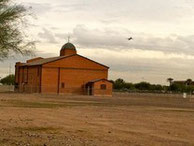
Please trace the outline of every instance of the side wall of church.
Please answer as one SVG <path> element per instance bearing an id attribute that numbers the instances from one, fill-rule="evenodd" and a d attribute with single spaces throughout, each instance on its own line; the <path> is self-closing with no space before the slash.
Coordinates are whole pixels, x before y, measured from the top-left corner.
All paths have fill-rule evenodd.
<path id="1" fill-rule="evenodd" d="M 84 94 L 86 92 L 85 90 L 85 86 L 89 81 L 103 78 L 107 78 L 107 70 L 96 70 L 78 69 L 63 69 L 62 67 L 61 71 L 60 80 L 60 93 L 71 93 L 71 92 L 80 94 Z"/>
<path id="2" fill-rule="evenodd" d="M 94 80 L 104 78 L 106 79 L 107 78 L 108 70 L 103 70 L 85 69 L 74 69 L 64 68 L 44 67 L 42 70 L 42 90 L 41 88 L 42 93 L 57 93 L 76 94 L 85 94 L 85 84 L 92 80 Z"/>
<path id="3" fill-rule="evenodd" d="M 16 74 L 17 74 L 16 77 L 17 77 L 16 81 L 17 81 L 16 87 L 16 91 L 23 92 L 35 93 L 39 93 L 40 89 L 40 80 L 41 76 L 40 71 L 41 73 L 41 67 L 37 66 L 31 67 L 21 66 L 19 67 L 18 68 Z"/>
<path id="4" fill-rule="evenodd" d="M 26 92 L 35 93 L 40 93 L 40 88 L 41 72 L 41 67 L 39 66 L 35 66 L 33 67 L 28 67 L 28 72 L 27 87 Z"/>
<path id="5" fill-rule="evenodd" d="M 59 74 L 58 70 L 60 69 L 56 68 L 47 68 L 43 67 L 42 70 L 41 86 L 41 93 L 58 93 L 58 78 Z"/>

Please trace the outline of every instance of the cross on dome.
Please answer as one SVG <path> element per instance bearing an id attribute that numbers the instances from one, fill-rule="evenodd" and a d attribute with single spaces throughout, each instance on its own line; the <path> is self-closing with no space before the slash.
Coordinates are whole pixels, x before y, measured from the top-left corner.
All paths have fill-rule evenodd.
<path id="1" fill-rule="evenodd" d="M 69 43 L 71 38 L 69 34 L 68 37 L 68 43 Z"/>

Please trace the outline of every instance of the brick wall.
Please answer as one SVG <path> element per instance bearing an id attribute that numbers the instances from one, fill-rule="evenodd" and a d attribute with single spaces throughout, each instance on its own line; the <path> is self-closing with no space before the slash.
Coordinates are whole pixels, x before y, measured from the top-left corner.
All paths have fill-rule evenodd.
<path id="1" fill-rule="evenodd" d="M 40 87 L 41 71 L 41 67 L 39 66 L 36 66 L 32 67 L 28 67 L 28 74 L 27 79 L 28 77 L 27 82 L 26 86 L 25 84 L 26 88 L 25 91 L 28 92 L 33 93 L 31 92 L 35 93 L 39 93 L 40 91 Z"/>
<path id="2" fill-rule="evenodd" d="M 84 85 L 90 81 L 92 80 L 104 78 L 107 78 L 107 70 L 91 70 L 77 69 L 53 68 L 43 67 L 42 72 L 42 93 L 71 93 L 84 94 L 85 88 L 84 90 Z"/>
<path id="3" fill-rule="evenodd" d="M 112 83 L 107 81 L 101 80 L 102 81 L 95 82 L 93 86 L 93 95 L 96 96 L 112 96 Z M 106 89 L 101 89 L 101 85 L 103 85 L 101 84 L 106 85 Z"/>
<path id="4" fill-rule="evenodd" d="M 72 55 L 77 53 L 77 51 L 76 50 L 68 49 L 62 49 L 60 52 L 60 56 Z"/>
<path id="5" fill-rule="evenodd" d="M 16 91 L 23 92 L 34 92 L 36 93 L 40 91 L 40 70 L 41 70 L 40 66 L 29 67 L 23 66 L 19 66 L 17 71 L 16 73 L 17 81 L 18 81 L 16 85 Z"/>
<path id="6" fill-rule="evenodd" d="M 41 93 L 58 93 L 58 68 L 44 68 L 43 66 L 42 71 L 41 86 Z"/>

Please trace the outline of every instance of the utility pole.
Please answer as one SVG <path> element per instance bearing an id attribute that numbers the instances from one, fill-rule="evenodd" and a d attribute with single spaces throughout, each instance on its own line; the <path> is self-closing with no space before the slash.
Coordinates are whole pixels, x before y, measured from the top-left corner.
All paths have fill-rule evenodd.
<path id="1" fill-rule="evenodd" d="M 11 62 L 9 65 L 9 73 L 8 73 L 10 77 L 11 73 Z M 9 85 L 9 93 L 11 90 L 11 85 Z"/>
<path id="2" fill-rule="evenodd" d="M 11 75 L 11 62 L 9 65 L 9 75 Z"/>

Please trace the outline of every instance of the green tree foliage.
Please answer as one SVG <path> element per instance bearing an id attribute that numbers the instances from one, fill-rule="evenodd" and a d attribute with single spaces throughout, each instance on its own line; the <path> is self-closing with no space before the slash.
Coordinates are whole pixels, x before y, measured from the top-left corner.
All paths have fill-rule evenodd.
<path id="1" fill-rule="evenodd" d="M 177 84 L 172 84 L 171 86 L 170 84 L 169 90 L 172 91 L 181 91 L 181 92 L 185 91 L 185 85 Z"/>
<path id="2" fill-rule="evenodd" d="M 125 83 L 124 88 L 125 86 L 125 89 L 131 90 L 135 90 L 135 85 L 131 83 Z"/>
<path id="3" fill-rule="evenodd" d="M 120 78 L 116 80 L 115 81 L 113 85 L 114 90 L 115 89 L 120 89 L 118 90 L 123 89 L 125 88 L 125 81 L 122 79 Z"/>
<path id="4" fill-rule="evenodd" d="M 151 88 L 151 84 L 147 82 L 142 82 L 135 84 L 135 88 L 139 90 L 150 90 Z"/>
<path id="5" fill-rule="evenodd" d="M 24 6 L 11 3 L 11 0 L 0 0 L 0 60 L 2 60 L 9 57 L 11 55 L 15 53 L 18 53 L 24 55 L 28 55 L 32 54 L 33 51 L 32 51 L 35 47 L 34 42 L 27 40 L 27 37 L 24 33 L 24 29 L 26 29 L 26 17 L 30 15 L 27 10 Z"/>
<path id="6" fill-rule="evenodd" d="M 164 91 L 166 89 L 165 86 L 159 85 L 151 85 L 151 90 L 158 91 Z"/>
<path id="7" fill-rule="evenodd" d="M 15 76 L 12 74 L 13 75 L 9 75 L 1 79 L 0 82 L 1 83 L 4 85 L 14 85 L 15 80 Z"/>
<path id="8" fill-rule="evenodd" d="M 188 85 L 192 84 L 192 79 L 187 79 L 186 81 L 186 85 Z"/>
<path id="9" fill-rule="evenodd" d="M 117 90 L 126 91 L 162 91 L 164 90 L 164 86 L 161 85 L 157 85 L 151 84 L 147 82 L 141 82 L 136 84 L 130 83 L 125 82 L 124 80 L 119 78 L 120 79 L 115 80 L 113 83 L 113 88 Z"/>
<path id="10" fill-rule="evenodd" d="M 171 82 L 171 85 L 169 86 L 165 86 L 157 84 L 158 85 L 147 83 L 149 82 L 142 82 L 134 84 L 132 83 L 125 82 L 123 79 L 120 78 L 114 81 L 113 82 L 113 87 L 115 90 L 124 91 L 132 91 L 149 92 L 170 92 L 179 93 L 186 92 L 192 94 L 190 93 L 194 93 L 194 86 L 191 79 L 186 79 L 188 80 L 184 82 L 186 83 L 181 84 L 178 84 L 174 82 Z M 172 81 L 172 79 L 173 78 L 169 78 L 169 81 Z"/>
<path id="11" fill-rule="evenodd" d="M 173 83 L 169 88 L 170 91 L 177 92 L 182 92 L 193 93 L 194 91 L 194 85 L 193 85 L 190 83 L 181 84 L 177 84 Z"/>

